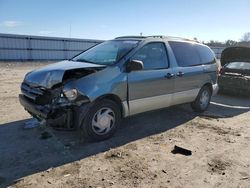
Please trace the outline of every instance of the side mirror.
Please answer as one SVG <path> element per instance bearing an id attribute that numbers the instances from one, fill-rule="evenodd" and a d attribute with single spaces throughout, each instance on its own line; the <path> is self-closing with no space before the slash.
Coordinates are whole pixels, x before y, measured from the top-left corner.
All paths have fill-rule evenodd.
<path id="1" fill-rule="evenodd" d="M 143 62 L 138 60 L 133 60 L 129 61 L 126 65 L 126 72 L 136 71 L 141 70 L 144 68 Z"/>

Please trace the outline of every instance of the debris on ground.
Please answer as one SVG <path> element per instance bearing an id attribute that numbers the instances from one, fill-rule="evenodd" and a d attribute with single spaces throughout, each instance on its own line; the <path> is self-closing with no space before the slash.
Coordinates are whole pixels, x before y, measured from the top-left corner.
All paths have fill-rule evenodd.
<path id="1" fill-rule="evenodd" d="M 181 147 L 175 145 L 173 151 L 172 149 L 171 153 L 176 154 L 180 154 L 188 156 L 192 155 L 192 151 Z"/>
<path id="2" fill-rule="evenodd" d="M 240 180 L 246 180 L 250 179 L 250 177 L 242 177 L 244 178 L 240 178 Z"/>
<path id="3" fill-rule="evenodd" d="M 164 170 L 161 171 L 166 174 L 168 173 Z"/>
<path id="4" fill-rule="evenodd" d="M 233 164 L 230 163 L 232 162 L 222 160 L 217 158 L 215 158 L 210 161 L 208 163 L 209 168 L 208 171 L 212 173 L 216 173 L 218 174 L 225 175 L 225 172 L 224 171 Z"/>
<path id="5" fill-rule="evenodd" d="M 129 154 L 124 151 L 122 151 L 118 149 L 113 149 L 111 150 L 107 152 L 106 151 L 105 158 L 109 159 L 114 158 L 124 158 L 125 156 L 129 156 Z"/>

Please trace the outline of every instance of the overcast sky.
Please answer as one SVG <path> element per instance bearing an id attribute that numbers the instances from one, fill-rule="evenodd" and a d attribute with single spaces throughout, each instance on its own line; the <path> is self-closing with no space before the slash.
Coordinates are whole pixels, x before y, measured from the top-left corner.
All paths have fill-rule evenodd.
<path id="1" fill-rule="evenodd" d="M 200 40 L 208 41 L 212 39 L 215 40 L 224 41 L 228 39 L 239 40 L 245 32 L 250 32 L 250 0 L 149 0 L 0 0 L 0 33 L 9 33 L 35 35 L 53 36 L 62 37 L 102 39 L 111 39 L 118 36 L 127 35 L 137 35 L 141 32 L 145 35 L 163 35 L 178 36 L 190 38 L 196 37 Z"/>

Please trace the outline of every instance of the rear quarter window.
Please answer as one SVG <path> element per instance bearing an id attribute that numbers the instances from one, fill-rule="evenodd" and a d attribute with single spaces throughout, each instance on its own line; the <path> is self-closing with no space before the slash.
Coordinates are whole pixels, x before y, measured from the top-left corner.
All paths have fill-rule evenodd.
<path id="1" fill-rule="evenodd" d="M 215 56 L 211 49 L 206 46 L 200 45 L 196 45 L 196 48 L 200 56 L 201 60 L 201 64 L 209 64 L 216 63 Z"/>
<path id="2" fill-rule="evenodd" d="M 201 64 L 201 59 L 198 52 L 196 48 L 196 44 L 193 43 L 183 42 L 169 41 L 169 44 L 172 49 L 177 61 L 178 65 L 179 66 L 184 67 L 195 66 Z"/>

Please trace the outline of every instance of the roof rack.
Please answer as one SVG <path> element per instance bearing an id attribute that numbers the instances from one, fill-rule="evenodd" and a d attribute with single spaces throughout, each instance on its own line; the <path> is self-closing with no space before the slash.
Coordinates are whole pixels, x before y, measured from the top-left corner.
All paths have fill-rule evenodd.
<path id="1" fill-rule="evenodd" d="M 160 35 L 154 35 L 150 36 L 123 36 L 115 38 L 116 39 L 132 38 L 144 39 L 147 38 L 164 38 L 173 39 L 185 41 L 198 42 L 199 44 L 199 41 L 191 39 L 189 39 L 181 37 L 168 36 Z"/>

